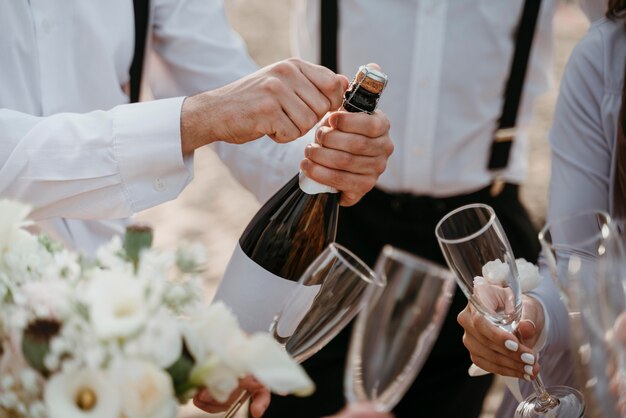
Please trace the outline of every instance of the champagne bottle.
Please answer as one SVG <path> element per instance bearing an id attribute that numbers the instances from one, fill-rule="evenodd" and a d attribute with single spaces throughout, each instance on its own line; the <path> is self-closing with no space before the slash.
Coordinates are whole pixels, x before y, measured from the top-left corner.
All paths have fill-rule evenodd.
<path id="1" fill-rule="evenodd" d="M 238 317 L 242 328 L 248 332 L 267 331 L 274 316 L 307 267 L 335 238 L 338 218 L 339 200 L 337 190 L 313 181 L 301 173 L 294 177 L 263 205 L 248 225 L 240 238 L 223 277 L 214 300 L 221 300 L 229 306 Z M 379 71 L 362 66 L 346 91 L 342 108 L 349 112 L 374 112 L 379 98 L 386 84 L 387 76 Z"/>

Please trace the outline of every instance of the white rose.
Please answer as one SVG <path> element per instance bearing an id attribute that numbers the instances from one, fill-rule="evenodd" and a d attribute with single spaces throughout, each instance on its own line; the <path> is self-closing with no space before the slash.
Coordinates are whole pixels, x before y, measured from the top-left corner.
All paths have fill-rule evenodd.
<path id="1" fill-rule="evenodd" d="M 539 271 L 538 266 L 534 264 L 529 262 L 522 258 L 518 258 L 516 261 L 517 268 L 519 276 L 521 291 L 525 293 L 535 288 L 539 284 L 541 277 Z"/>
<path id="2" fill-rule="evenodd" d="M 518 258 L 516 261 L 520 286 L 520 292 L 525 293 L 531 290 L 537 286 L 541 278 L 538 267 L 534 264 L 529 262 L 522 258 Z M 490 284 L 497 284 L 507 286 L 509 271 L 509 265 L 498 260 L 491 261 L 485 264 L 482 269 L 483 276 L 486 282 Z"/>
<path id="3" fill-rule="evenodd" d="M 159 367 L 165 369 L 172 365 L 181 356 L 183 347 L 182 336 L 179 323 L 168 311 L 161 309 L 157 314 L 151 317 L 144 331 L 136 342 L 139 346 L 138 351 L 144 357 L 151 360 Z"/>
<path id="4" fill-rule="evenodd" d="M 149 313 L 146 304 L 146 290 L 143 282 L 130 275 L 123 272 L 100 270 L 95 272 L 87 288 L 86 299 L 89 308 L 90 320 L 98 337 L 103 339 L 128 337 L 137 332 L 145 325 Z"/>
<path id="5" fill-rule="evenodd" d="M 219 394 L 212 392 L 213 396 L 225 396 L 237 378 L 251 374 L 273 391 L 281 393 L 296 393 L 302 395 L 310 394 L 314 389 L 314 385 L 303 370 L 268 333 L 257 333 L 250 337 L 242 332 L 234 315 L 223 303 L 218 302 L 205 310 L 203 315 L 194 317 L 202 319 L 189 323 L 185 330 L 185 339 L 190 351 L 199 364 L 193 372 L 193 380 L 204 382 L 207 387 L 219 388 Z"/>
<path id="6" fill-rule="evenodd" d="M 315 389 L 314 383 L 308 376 L 304 370 L 269 334 L 261 333 L 257 333 L 250 338 L 242 357 L 242 361 L 246 361 L 248 370 L 259 382 L 268 387 L 274 392 L 283 394 L 292 393 L 301 396 L 309 396 Z"/>
<path id="7" fill-rule="evenodd" d="M 122 402 L 122 410 L 123 416 L 137 418 L 172 418 L 176 416 L 178 405 L 176 401 L 170 376 L 162 370 L 147 362 L 134 360 L 120 361 L 114 365 L 111 372 L 120 394 Z"/>
<path id="8" fill-rule="evenodd" d="M 120 399 L 115 385 L 104 372 L 97 370 L 81 369 L 73 372 L 55 374 L 46 384 L 44 391 L 44 401 L 48 410 L 49 418 L 115 418 L 120 416 Z"/>
<path id="9" fill-rule="evenodd" d="M 230 367 L 243 373 L 245 365 L 241 363 L 239 353 L 245 345 L 248 337 L 240 328 L 237 320 L 233 313 L 221 301 L 194 312 L 193 320 L 185 324 L 184 331 L 185 340 L 191 353 L 196 360 L 202 362 L 211 355 L 216 354 L 222 362 L 226 363 Z"/>
<path id="10" fill-rule="evenodd" d="M 485 280 L 491 284 L 507 285 L 508 281 L 509 270 L 509 266 L 498 259 L 496 259 L 485 264 L 482 269 L 482 273 Z"/>
<path id="11" fill-rule="evenodd" d="M 202 362 L 197 364 L 193 369 L 190 376 L 190 380 L 192 384 L 205 386 L 212 396 L 219 402 L 225 402 L 229 398 L 231 394 L 239 386 L 239 378 L 246 376 L 223 364 L 216 355 L 211 355 Z"/>
<path id="12" fill-rule="evenodd" d="M 41 245 L 38 239 L 34 236 L 23 230 L 17 230 L 14 234 L 14 240 L 4 249 L 3 262 L 6 273 L 14 282 L 21 283 L 29 281 L 42 279 L 45 275 L 44 273 L 52 266 L 54 266 L 54 259 L 47 249 Z"/>

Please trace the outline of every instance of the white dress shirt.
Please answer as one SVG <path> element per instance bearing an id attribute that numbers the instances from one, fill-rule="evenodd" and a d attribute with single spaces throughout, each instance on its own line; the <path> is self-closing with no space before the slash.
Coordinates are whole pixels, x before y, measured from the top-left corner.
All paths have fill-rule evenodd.
<path id="1" fill-rule="evenodd" d="M 79 0 L 0 1 L 0 197 L 17 199 L 35 205 L 33 216 L 41 230 L 86 253 L 92 253 L 97 246 L 112 235 L 123 231 L 124 219 L 134 213 L 176 197 L 192 177 L 191 159 L 183 161 L 180 140 L 180 113 L 183 97 L 129 105 L 124 89 L 129 80 L 128 73 L 134 50 L 133 0 L 84 1 Z M 242 41 L 229 27 L 221 0 L 153 0 L 151 4 L 151 57 L 146 76 L 156 99 L 187 95 L 221 86 L 255 70 Z M 269 138 L 241 147 L 219 144 L 214 147 L 245 185 L 264 197 L 296 172 L 305 142 L 279 148 Z M 277 160 L 284 164 L 272 169 Z"/>
<path id="2" fill-rule="evenodd" d="M 611 213 L 616 142 L 626 55 L 626 37 L 623 20 L 615 22 L 601 17 L 593 23 L 588 34 L 576 47 L 567 65 L 562 81 L 553 124 L 549 135 L 552 157 L 548 222 L 588 210 L 602 210 Z M 542 268 L 544 278 L 532 294 L 541 301 L 550 320 L 545 347 L 540 358 L 543 379 L 546 385 L 575 385 L 571 360 L 568 354 L 570 345 L 566 307 L 560 302 L 558 291 L 550 278 L 545 264 Z M 498 416 L 512 417 L 511 399 L 507 399 Z M 525 393 L 529 394 L 531 390 L 530 384 L 525 384 Z"/>
<path id="3" fill-rule="evenodd" d="M 488 185 L 493 179 L 487 168 L 492 136 L 501 113 L 503 93 L 514 51 L 514 32 L 521 15 L 523 0 L 510 0 L 340 0 L 340 27 L 338 35 L 338 70 L 351 77 L 360 65 L 376 61 L 389 76 L 389 83 L 379 106 L 391 120 L 391 135 L 395 148 L 386 170 L 379 180 L 379 186 L 387 191 L 408 192 L 420 195 L 447 196 L 475 191 Z M 536 97 L 547 89 L 551 65 L 554 0 L 544 0 L 539 20 L 518 120 L 520 129 L 505 176 L 508 181 L 520 183 L 526 175 L 528 145 L 525 129 L 530 121 L 532 104 Z M 319 61 L 319 38 L 320 0 L 294 0 L 293 42 L 297 53 L 306 60 Z"/>

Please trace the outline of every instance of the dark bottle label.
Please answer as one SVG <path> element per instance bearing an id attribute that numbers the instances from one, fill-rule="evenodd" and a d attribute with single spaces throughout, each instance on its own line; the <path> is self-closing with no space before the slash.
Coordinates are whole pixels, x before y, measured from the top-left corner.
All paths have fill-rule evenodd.
<path id="1" fill-rule="evenodd" d="M 372 93 L 362 88 L 358 88 L 355 90 L 347 90 L 344 95 L 345 100 L 343 106 L 346 111 L 355 113 L 362 112 L 372 113 L 375 111 L 380 95 Z"/>

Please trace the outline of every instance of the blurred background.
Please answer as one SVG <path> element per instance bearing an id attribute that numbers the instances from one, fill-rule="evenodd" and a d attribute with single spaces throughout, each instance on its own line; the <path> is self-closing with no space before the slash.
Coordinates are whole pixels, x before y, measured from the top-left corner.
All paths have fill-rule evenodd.
<path id="1" fill-rule="evenodd" d="M 259 205 L 253 196 L 232 179 L 227 170 L 208 148 L 196 152 L 195 163 L 195 179 L 176 200 L 149 210 L 138 215 L 138 219 L 149 223 L 156 228 L 156 246 L 172 246 L 182 240 L 202 242 L 207 248 L 209 259 L 206 274 L 206 298 L 210 300 L 237 240 Z M 572 1 L 563 1 L 559 4 L 554 24 L 556 51 L 554 62 L 554 82 L 550 91 L 542 97 L 536 107 L 531 133 L 530 175 L 523 189 L 523 195 L 537 226 L 542 225 L 547 205 L 547 187 L 550 171 L 549 163 L 550 155 L 547 140 L 547 133 L 550 127 L 560 79 L 565 64 L 575 44 L 584 34 L 588 28 L 588 22 L 582 13 Z M 289 46 L 290 0 L 226 0 L 227 12 L 233 26 L 246 42 L 251 56 L 261 66 L 291 56 Z M 503 386 L 498 381 L 485 404 L 483 418 L 491 418 L 502 396 Z M 184 418 L 207 416 L 190 406 L 182 409 L 180 417 Z"/>

